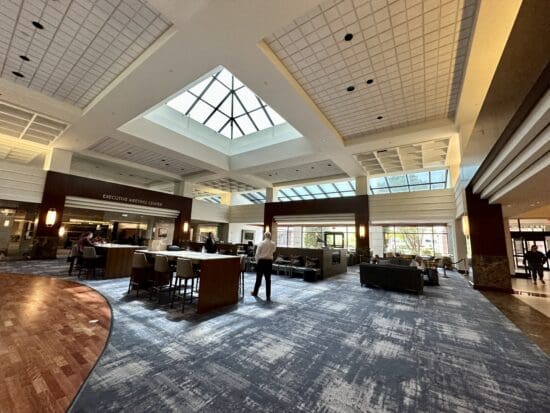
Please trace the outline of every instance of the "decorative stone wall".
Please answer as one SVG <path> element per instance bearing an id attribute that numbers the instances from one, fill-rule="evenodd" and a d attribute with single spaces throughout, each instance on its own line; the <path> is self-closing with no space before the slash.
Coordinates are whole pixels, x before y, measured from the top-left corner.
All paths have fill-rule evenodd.
<path id="1" fill-rule="evenodd" d="M 511 279 L 509 272 L 508 260 L 507 256 L 499 256 L 481 255 L 473 254 L 472 259 L 472 268 L 473 272 L 474 288 L 482 290 L 484 289 L 499 290 L 506 292 L 512 292 Z"/>

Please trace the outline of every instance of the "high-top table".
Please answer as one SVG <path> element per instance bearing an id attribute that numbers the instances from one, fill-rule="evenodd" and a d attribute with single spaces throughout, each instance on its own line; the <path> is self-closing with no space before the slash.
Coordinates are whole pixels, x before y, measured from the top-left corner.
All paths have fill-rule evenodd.
<path id="1" fill-rule="evenodd" d="M 132 264 L 133 254 L 136 249 L 143 248 L 142 246 L 129 245 L 104 243 L 105 244 L 95 244 L 94 246 L 98 254 L 104 256 L 105 270 L 105 278 L 117 278 L 130 276 L 132 269 Z"/>
<path id="2" fill-rule="evenodd" d="M 193 263 L 199 264 L 201 269 L 200 274 L 199 293 L 197 309 L 197 313 L 205 313 L 223 307 L 236 304 L 238 303 L 238 295 L 240 268 L 240 257 L 230 255 L 214 254 L 186 251 L 161 251 L 139 250 L 135 252 L 141 252 L 151 256 L 161 255 L 173 260 L 180 258 L 184 258 L 191 259 Z"/>

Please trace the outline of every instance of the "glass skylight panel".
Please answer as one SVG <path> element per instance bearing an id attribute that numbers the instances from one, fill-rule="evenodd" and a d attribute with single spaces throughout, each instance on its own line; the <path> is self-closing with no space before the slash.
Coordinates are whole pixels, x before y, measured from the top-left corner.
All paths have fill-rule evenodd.
<path id="1" fill-rule="evenodd" d="M 378 194 L 389 194 L 390 192 L 388 188 L 378 189 L 373 188 L 372 190 L 373 194 L 377 195 Z"/>
<path id="2" fill-rule="evenodd" d="M 274 111 L 271 107 L 267 106 L 266 109 L 267 112 L 269 116 L 275 125 L 281 124 L 286 122 L 278 113 Z"/>
<path id="3" fill-rule="evenodd" d="M 320 186 L 323 191 L 328 194 L 329 193 L 333 192 L 337 192 L 337 191 L 333 184 L 321 184 Z"/>
<path id="4" fill-rule="evenodd" d="M 222 113 L 218 111 L 215 111 L 206 122 L 205 125 L 212 129 L 216 131 L 218 131 L 226 124 L 229 119 L 229 118 Z"/>
<path id="5" fill-rule="evenodd" d="M 227 69 L 223 68 L 213 75 L 203 80 L 166 104 L 172 108 L 221 134 L 231 139 L 261 131 L 286 122 L 283 118 L 252 91 L 235 77 Z"/>
<path id="6" fill-rule="evenodd" d="M 192 104 L 196 101 L 196 97 L 188 93 L 184 93 L 167 103 L 169 106 L 183 114 L 187 113 Z"/>
<path id="7" fill-rule="evenodd" d="M 405 175 L 399 175 L 397 176 L 387 176 L 386 178 L 389 185 L 390 186 L 400 186 L 407 185 L 408 183 Z"/>
<path id="8" fill-rule="evenodd" d="M 439 189 L 445 189 L 445 183 L 437 183 L 435 184 L 431 184 L 431 188 L 432 190 Z"/>
<path id="9" fill-rule="evenodd" d="M 213 108 L 207 104 L 202 101 L 198 101 L 195 105 L 191 110 L 189 114 L 189 116 L 201 123 L 203 123 L 212 112 Z"/>
<path id="10" fill-rule="evenodd" d="M 296 187 L 298 188 L 293 188 L 295 192 L 299 195 L 308 195 L 308 193 L 304 187 Z"/>
<path id="11" fill-rule="evenodd" d="M 355 191 L 343 191 L 345 192 L 341 192 L 341 194 L 343 197 L 347 197 L 354 196 L 356 195 Z"/>
<path id="12" fill-rule="evenodd" d="M 349 191 L 353 189 L 350 182 L 338 182 L 334 184 L 339 191 Z"/>
<path id="13" fill-rule="evenodd" d="M 398 193 L 405 192 L 409 192 L 410 190 L 408 186 L 400 186 L 398 187 L 390 187 L 391 194 L 392 193 Z"/>
<path id="14" fill-rule="evenodd" d="M 369 179 L 369 183 L 371 187 L 372 188 L 380 188 L 387 187 L 387 183 L 385 177 L 380 177 L 376 178 L 373 178 Z"/>
<path id="15" fill-rule="evenodd" d="M 420 185 L 412 185 L 410 186 L 410 190 L 411 192 L 416 191 L 428 190 L 430 189 L 430 185 L 428 184 L 424 184 Z"/>
<path id="16" fill-rule="evenodd" d="M 441 170 L 437 171 L 431 171 L 430 174 L 430 178 L 431 182 L 446 182 L 447 178 L 446 179 L 447 171 L 448 170 Z"/>
<path id="17" fill-rule="evenodd" d="M 206 91 L 202 97 L 204 101 L 210 104 L 214 107 L 217 107 L 221 103 L 224 98 L 228 97 L 230 91 L 225 87 L 218 81 L 214 81 Z"/>
<path id="18" fill-rule="evenodd" d="M 318 194 L 322 194 L 322 192 L 320 188 L 316 185 L 310 185 L 305 187 L 309 193 L 313 194 L 314 195 Z"/>
<path id="19" fill-rule="evenodd" d="M 429 183 L 430 179 L 430 176 L 428 172 L 418 172 L 420 173 L 415 173 L 409 174 L 407 175 L 409 182 L 410 185 L 420 184 L 424 184 Z"/>

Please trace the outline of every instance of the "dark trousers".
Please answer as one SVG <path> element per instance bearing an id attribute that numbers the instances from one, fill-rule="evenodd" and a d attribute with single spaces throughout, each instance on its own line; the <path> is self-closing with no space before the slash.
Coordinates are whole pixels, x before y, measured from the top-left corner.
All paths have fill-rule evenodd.
<path id="1" fill-rule="evenodd" d="M 533 281 L 536 281 L 537 279 L 537 273 L 542 281 L 544 273 L 543 267 L 544 266 L 540 265 L 536 267 L 529 267 L 529 270 L 531 274 Z"/>
<path id="2" fill-rule="evenodd" d="M 272 264 L 272 260 L 262 259 L 257 261 L 256 270 L 256 282 L 254 288 L 254 295 L 258 294 L 259 289 L 261 285 L 262 280 L 262 276 L 265 276 L 266 284 L 266 298 L 270 300 L 271 290 L 271 280 Z"/>

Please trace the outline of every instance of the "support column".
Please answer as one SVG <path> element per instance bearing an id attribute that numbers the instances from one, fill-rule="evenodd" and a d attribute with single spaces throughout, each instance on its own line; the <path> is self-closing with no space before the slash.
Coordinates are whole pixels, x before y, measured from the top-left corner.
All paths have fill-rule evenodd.
<path id="1" fill-rule="evenodd" d="M 500 204 L 489 204 L 488 200 L 483 199 L 473 192 L 471 183 L 466 190 L 466 196 L 472 255 L 472 263 L 474 288 L 484 290 L 496 290 L 506 292 L 512 292 L 503 221 L 502 209 Z"/>
<path id="2" fill-rule="evenodd" d="M 70 174 L 71 165 L 73 152 L 57 148 L 52 148 L 47 154 L 44 163 L 43 169 L 47 171 L 52 171 Z"/>
<path id="3" fill-rule="evenodd" d="M 468 271 L 467 245 L 467 240 L 465 235 L 463 231 L 462 222 L 462 218 L 454 220 L 454 230 L 455 240 L 454 244 L 455 248 L 455 261 L 463 260 L 456 266 L 459 271 Z"/>
<path id="4" fill-rule="evenodd" d="M 515 275 L 515 266 L 513 254 L 512 239 L 508 219 L 504 219 L 503 222 L 505 239 L 507 255 L 508 259 L 509 272 L 511 276 Z"/>
<path id="5" fill-rule="evenodd" d="M 267 188 L 266 189 L 266 202 L 278 202 L 278 192 L 277 188 L 273 187 L 269 187 Z"/>
<path id="6" fill-rule="evenodd" d="M 185 197 L 189 198 L 193 198 L 193 184 L 192 182 L 184 181 L 180 181 L 175 183 L 174 190 L 174 195 L 182 196 Z"/>
<path id="7" fill-rule="evenodd" d="M 368 193 L 368 176 L 359 176 L 355 178 L 356 186 L 356 195 L 367 195 Z"/>

